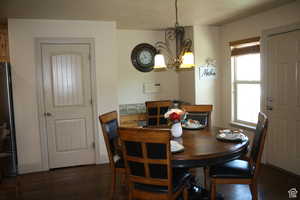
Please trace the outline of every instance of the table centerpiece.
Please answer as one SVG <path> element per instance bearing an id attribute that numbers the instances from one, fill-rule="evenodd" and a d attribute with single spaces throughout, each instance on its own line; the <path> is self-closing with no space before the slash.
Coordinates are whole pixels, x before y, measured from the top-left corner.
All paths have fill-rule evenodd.
<path id="1" fill-rule="evenodd" d="M 168 118 L 168 124 L 171 125 L 171 132 L 173 137 L 181 137 L 183 132 L 182 129 L 181 122 L 185 120 L 186 114 L 186 112 L 182 110 L 177 108 L 175 108 L 168 110 L 164 115 L 164 116 L 167 120 Z"/>

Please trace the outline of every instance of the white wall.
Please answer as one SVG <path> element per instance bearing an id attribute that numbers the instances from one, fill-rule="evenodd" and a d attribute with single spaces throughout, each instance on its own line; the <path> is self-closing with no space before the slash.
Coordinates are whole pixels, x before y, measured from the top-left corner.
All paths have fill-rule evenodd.
<path id="1" fill-rule="evenodd" d="M 133 30 L 129 30 L 117 29 L 118 68 L 119 71 L 118 76 L 118 96 L 119 104 L 143 103 L 146 101 L 161 100 L 165 100 L 172 99 L 170 100 L 178 99 L 179 95 L 178 84 L 178 74 L 172 71 L 158 72 L 150 71 L 152 72 L 141 72 L 135 69 L 131 62 L 130 56 L 132 51 L 135 46 L 141 43 L 148 43 L 153 45 L 158 41 L 164 41 L 164 31 L 155 31 Z M 159 93 L 145 94 L 143 92 L 143 83 L 160 83 L 161 87 L 161 91 Z"/>
<path id="2" fill-rule="evenodd" d="M 13 89 L 16 129 L 16 134 L 18 154 L 18 161 L 19 169 L 21 173 L 37 171 L 42 170 L 41 139 L 40 134 L 46 134 L 39 132 L 37 105 L 37 93 L 36 70 L 38 63 L 35 63 L 36 59 L 35 48 L 35 38 L 47 37 L 48 38 L 56 37 L 63 38 L 93 38 L 95 41 L 96 82 L 98 114 L 117 109 L 117 74 L 116 51 L 116 26 L 114 22 L 84 21 L 31 20 L 13 19 L 8 19 L 10 52 L 12 67 Z M 107 161 L 107 154 L 100 128 L 97 132 L 100 136 L 99 140 L 100 146 L 100 155 L 97 162 L 103 162 Z"/>
<path id="3" fill-rule="evenodd" d="M 186 101 L 195 104 L 213 104 L 212 120 L 212 124 L 216 126 L 220 125 L 221 121 L 220 100 L 220 90 L 219 90 L 221 82 L 219 71 L 220 57 L 219 53 L 220 53 L 220 27 L 195 25 L 187 30 L 188 37 L 193 39 L 193 48 L 195 59 L 195 63 L 196 69 L 188 71 L 183 71 L 179 72 L 179 90 L 180 100 Z M 211 58 L 216 60 L 217 73 L 218 73 L 216 80 L 199 80 L 199 66 L 202 66 L 206 64 L 206 58 Z"/>
<path id="4" fill-rule="evenodd" d="M 222 111 L 222 126 L 228 126 L 228 124 L 231 120 L 231 87 L 230 54 L 229 42 L 237 40 L 244 39 L 257 36 L 261 36 L 263 30 L 265 30 L 298 22 L 300 22 L 300 1 L 296 1 L 296 2 L 280 7 L 249 17 L 228 24 L 221 27 L 221 40 L 220 47 L 222 59 L 221 62 L 221 69 L 220 73 L 223 79 L 221 85 L 222 99 L 221 103 Z"/>
<path id="5" fill-rule="evenodd" d="M 182 101 L 187 102 L 193 104 L 195 104 L 195 86 L 194 69 L 190 69 L 192 70 L 186 70 L 180 71 L 178 72 L 179 82 L 179 99 Z M 185 27 L 185 39 L 191 39 L 193 42 L 192 46 L 192 50 L 195 54 L 194 49 L 194 44 L 195 46 L 194 39 L 194 28 L 192 27 Z"/>
<path id="6" fill-rule="evenodd" d="M 212 120 L 212 124 L 218 126 L 221 120 L 220 117 L 220 94 L 219 87 L 220 89 L 219 58 L 219 49 L 220 35 L 220 31 L 219 27 L 207 26 L 203 26 L 195 25 L 193 28 L 194 41 L 194 45 L 195 63 L 196 67 L 193 74 L 190 74 L 190 79 L 194 81 L 195 95 L 195 104 L 213 104 Z M 206 65 L 206 58 L 216 59 L 217 75 L 216 80 L 199 80 L 199 66 Z"/>
<path id="7" fill-rule="evenodd" d="M 179 99 L 182 101 L 187 102 L 193 104 L 195 104 L 195 86 L 194 69 L 190 70 L 184 71 L 180 71 L 178 72 L 179 76 Z"/>

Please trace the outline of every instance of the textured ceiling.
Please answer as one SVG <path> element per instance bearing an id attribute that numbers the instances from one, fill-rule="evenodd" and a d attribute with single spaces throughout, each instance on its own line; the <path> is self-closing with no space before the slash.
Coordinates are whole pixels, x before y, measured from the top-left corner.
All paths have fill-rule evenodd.
<path id="1" fill-rule="evenodd" d="M 174 4 L 174 0 L 1 0 L 0 17 L 17 18 L 32 18 L 55 19 L 97 20 L 112 21 L 116 21 L 118 28 L 137 29 L 158 29 L 174 25 L 175 17 Z M 297 0 L 178 0 L 179 14 L 179 24 L 185 26 L 198 24 L 199 25 L 219 25 L 233 21 L 239 18 L 244 17 L 292 2 Z"/>

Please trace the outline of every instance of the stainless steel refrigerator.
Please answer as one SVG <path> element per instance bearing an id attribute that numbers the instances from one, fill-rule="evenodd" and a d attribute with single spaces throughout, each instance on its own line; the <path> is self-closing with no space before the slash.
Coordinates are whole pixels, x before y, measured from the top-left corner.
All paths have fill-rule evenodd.
<path id="1" fill-rule="evenodd" d="M 15 126 L 14 117 L 13 100 L 12 91 L 11 72 L 11 68 L 9 63 L 5 62 L 0 62 L 0 126 L 4 126 L 8 129 L 10 134 L 6 137 L 4 147 L 4 151 L 10 155 L 7 158 L 4 163 L 4 167 L 5 171 L 4 170 L 4 175 L 9 176 L 13 176 L 17 175 L 18 172 L 17 167 L 17 151 L 16 147 Z"/>

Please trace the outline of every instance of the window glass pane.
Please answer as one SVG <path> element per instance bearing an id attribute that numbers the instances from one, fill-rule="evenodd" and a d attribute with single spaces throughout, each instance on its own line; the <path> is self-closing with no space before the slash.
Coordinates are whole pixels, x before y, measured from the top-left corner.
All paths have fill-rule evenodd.
<path id="1" fill-rule="evenodd" d="M 239 80 L 250 80 L 259 81 L 260 79 L 260 54 L 249 54 L 247 55 L 237 56 L 236 59 L 236 79 Z"/>
<path id="2" fill-rule="evenodd" d="M 253 123 L 257 123 L 258 114 L 260 110 L 260 93 L 261 91 L 260 84 L 237 84 L 237 112 L 237 120 L 239 120 Z"/>

